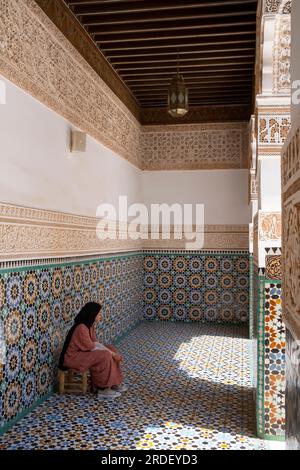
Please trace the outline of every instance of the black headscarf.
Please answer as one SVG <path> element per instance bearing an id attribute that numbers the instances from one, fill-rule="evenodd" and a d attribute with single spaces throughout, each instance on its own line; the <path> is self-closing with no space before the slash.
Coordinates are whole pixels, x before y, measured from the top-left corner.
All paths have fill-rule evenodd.
<path id="1" fill-rule="evenodd" d="M 70 330 L 65 340 L 59 360 L 59 364 L 58 365 L 59 369 L 64 370 L 68 370 L 64 365 L 64 357 L 74 332 L 76 328 L 79 324 L 83 324 L 89 328 L 92 327 L 98 314 L 102 308 L 100 304 L 93 302 L 89 302 L 84 306 L 76 317 L 75 316 L 74 324 Z"/>

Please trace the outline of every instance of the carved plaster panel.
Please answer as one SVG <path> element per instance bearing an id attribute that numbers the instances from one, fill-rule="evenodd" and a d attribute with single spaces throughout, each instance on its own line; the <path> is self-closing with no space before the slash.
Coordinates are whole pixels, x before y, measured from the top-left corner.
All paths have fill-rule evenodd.
<path id="1" fill-rule="evenodd" d="M 243 225 L 208 225 L 204 227 L 191 227 L 189 232 L 186 227 L 186 234 L 179 241 L 175 235 L 182 227 L 171 227 L 171 236 L 169 240 L 162 240 L 162 227 L 157 228 L 157 239 L 153 240 L 142 239 L 132 239 L 136 231 L 147 234 L 149 228 L 125 223 L 117 223 L 116 239 L 108 239 L 103 237 L 104 231 L 99 229 L 100 219 L 73 215 L 57 212 L 29 208 L 4 204 L 0 204 L 0 261 L 62 257 L 69 257 L 126 251 L 136 251 L 146 248 L 157 248 L 184 249 L 189 242 L 191 233 L 204 233 L 204 249 L 228 250 L 239 249 L 248 249 L 248 227 Z M 114 225 L 112 220 L 104 230 L 113 236 L 114 231 Z M 97 233 L 102 235 L 102 239 L 98 237 Z"/>
<path id="2" fill-rule="evenodd" d="M 266 268 L 266 248 L 270 248 L 281 247 L 282 235 L 282 231 L 281 212 L 266 212 L 259 210 L 254 219 L 254 242 L 253 240 L 254 258 L 255 264 L 260 268 Z"/>
<path id="3" fill-rule="evenodd" d="M 291 12 L 291 0 L 264 0 L 264 10 L 265 14 L 290 14 Z"/>
<path id="4" fill-rule="evenodd" d="M 225 124 L 208 124 L 172 126 L 148 126 L 143 128 L 142 147 L 143 169 L 148 170 L 183 170 L 206 169 L 247 168 L 248 164 L 247 160 L 248 154 L 247 150 L 249 133 L 247 123 Z"/>
<path id="5" fill-rule="evenodd" d="M 290 114 L 275 114 L 271 115 L 267 114 L 259 114 L 258 119 L 258 142 L 259 146 L 282 146 L 286 139 L 290 130 L 291 124 Z"/>
<path id="6" fill-rule="evenodd" d="M 300 339 L 300 126 L 295 126 L 295 130 L 291 133 L 282 153 L 282 182 L 283 204 L 283 271 L 284 293 L 284 319 L 289 329 L 296 339 Z"/>
<path id="7" fill-rule="evenodd" d="M 264 242 L 269 241 L 274 241 L 281 240 L 281 233 L 282 229 L 281 218 L 281 213 L 274 212 L 274 213 L 263 212 L 259 211 L 259 240 Z"/>
<path id="8" fill-rule="evenodd" d="M 273 83 L 273 94 L 282 94 L 291 95 L 291 76 L 290 67 L 291 45 L 291 15 L 281 15 L 276 18 L 274 45 L 274 52 Z"/>

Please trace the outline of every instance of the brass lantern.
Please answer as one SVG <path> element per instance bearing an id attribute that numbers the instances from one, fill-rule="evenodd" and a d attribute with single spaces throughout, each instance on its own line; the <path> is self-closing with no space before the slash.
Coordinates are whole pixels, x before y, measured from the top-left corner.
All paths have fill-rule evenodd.
<path id="1" fill-rule="evenodd" d="M 185 85 L 183 76 L 178 73 L 173 78 L 170 85 L 168 95 L 168 111 L 171 116 L 176 117 L 183 117 L 188 111 L 188 90 Z"/>

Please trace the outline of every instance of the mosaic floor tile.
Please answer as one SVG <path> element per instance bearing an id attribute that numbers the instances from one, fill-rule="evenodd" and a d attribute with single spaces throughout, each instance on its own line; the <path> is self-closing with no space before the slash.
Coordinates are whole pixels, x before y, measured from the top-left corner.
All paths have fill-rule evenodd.
<path id="1" fill-rule="evenodd" d="M 82 396 L 54 395 L 16 424 L 13 428 L 0 438 L 0 449 L 155 449 L 159 450 L 194 449 L 251 449 L 256 450 L 265 449 L 265 443 L 255 437 L 255 411 L 252 395 L 247 334 L 247 326 L 170 323 L 143 323 L 121 341 L 119 346 L 126 359 L 126 381 L 131 388 L 118 401 L 104 402 L 89 394 Z"/>

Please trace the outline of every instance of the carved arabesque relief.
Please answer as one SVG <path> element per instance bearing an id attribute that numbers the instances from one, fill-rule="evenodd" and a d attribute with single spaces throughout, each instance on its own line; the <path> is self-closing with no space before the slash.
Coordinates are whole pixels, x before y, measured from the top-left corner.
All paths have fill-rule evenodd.
<path id="1" fill-rule="evenodd" d="M 170 249 L 185 249 L 187 241 L 186 234 L 187 227 L 183 230 L 184 234 L 181 240 L 177 240 L 174 235 L 176 229 L 172 226 L 170 230 L 170 240 L 162 240 L 161 233 L 161 227 L 158 227 L 158 240 L 144 240 L 133 238 L 138 232 L 148 233 L 148 227 L 141 227 L 125 222 L 117 222 L 116 226 L 111 222 L 105 229 L 105 233 L 109 232 L 113 237 L 116 228 L 116 239 L 97 238 L 97 227 L 100 220 L 96 218 L 72 215 L 59 212 L 10 205 L 3 203 L 0 207 L 0 261 L 46 258 L 51 257 L 78 256 L 125 251 L 136 251 L 150 247 L 154 249 L 163 247 Z M 248 225 L 206 225 L 200 228 L 192 226 L 189 233 L 204 232 L 204 249 L 229 250 L 243 250 L 248 248 Z"/>
<path id="2" fill-rule="evenodd" d="M 276 19 L 274 46 L 274 57 L 273 80 L 273 94 L 291 94 L 291 76 L 290 67 L 291 45 L 291 19 L 290 15 L 278 15 Z"/>
<path id="3" fill-rule="evenodd" d="M 267 213 L 259 212 L 259 241 L 275 241 L 281 239 L 282 231 L 281 217 L 281 213 Z"/>
<path id="4" fill-rule="evenodd" d="M 283 208 L 283 262 L 284 292 L 284 318 L 288 327 L 295 338 L 300 339 L 300 127 L 294 126 L 293 130 L 290 134 L 287 142 L 283 150 L 281 159 L 282 165 L 282 186 Z"/>
<path id="5" fill-rule="evenodd" d="M 142 129 L 142 139 L 143 169 L 148 170 L 172 170 L 183 169 L 190 170 L 194 169 L 235 168 L 247 168 L 248 164 L 247 159 L 248 130 L 247 124 L 241 123 L 230 124 L 228 123 L 219 124 L 211 124 L 164 126 L 149 126 Z"/>
<path id="6" fill-rule="evenodd" d="M 288 184 L 290 179 L 295 176 L 300 169 L 300 129 L 297 129 L 294 135 L 290 140 L 289 144 L 283 155 L 282 162 L 283 184 L 285 186 Z"/>
<path id="7" fill-rule="evenodd" d="M 264 3 L 264 10 L 265 14 L 290 14 L 291 12 L 291 0 L 265 0 Z"/>
<path id="8" fill-rule="evenodd" d="M 259 145 L 271 145 L 269 146 L 279 145 L 281 146 L 285 141 L 288 135 L 290 128 L 291 124 L 290 115 L 286 114 L 278 115 L 280 114 L 269 115 L 259 114 L 259 127 L 258 131 Z"/>
<path id="9" fill-rule="evenodd" d="M 294 205 L 291 203 L 284 207 L 283 216 L 285 221 L 284 226 L 284 296 L 284 300 L 285 314 L 288 319 L 296 317 L 299 322 L 300 318 L 300 205 Z"/>

